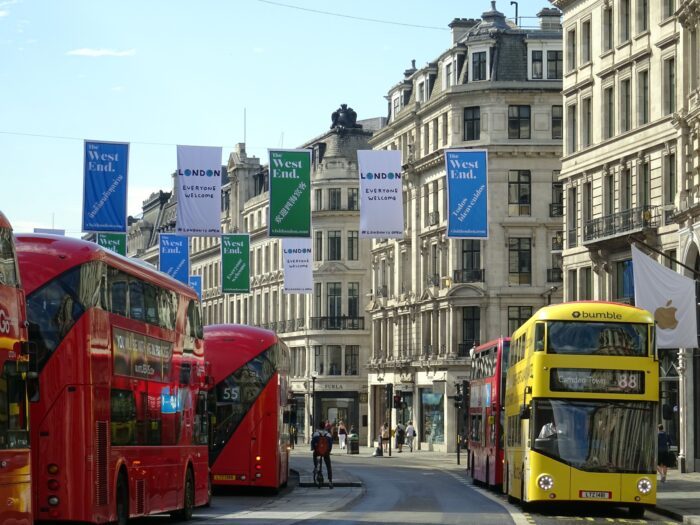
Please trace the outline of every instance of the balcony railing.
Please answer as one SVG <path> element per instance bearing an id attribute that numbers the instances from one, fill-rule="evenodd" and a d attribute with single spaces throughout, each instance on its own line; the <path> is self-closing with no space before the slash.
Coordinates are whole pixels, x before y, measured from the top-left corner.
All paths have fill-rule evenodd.
<path id="1" fill-rule="evenodd" d="M 484 282 L 485 278 L 485 269 L 465 269 L 461 270 L 454 270 L 453 281 L 456 283 L 465 283 Z"/>
<path id="2" fill-rule="evenodd" d="M 458 348 L 457 355 L 459 357 L 470 357 L 470 350 L 480 344 L 477 340 L 467 340 L 458 344 Z"/>
<path id="3" fill-rule="evenodd" d="M 305 321 L 304 318 L 297 318 L 295 322 L 295 328 L 296 330 L 300 330 L 304 329 L 305 325 Z"/>
<path id="4" fill-rule="evenodd" d="M 591 220 L 586 222 L 584 229 L 584 242 L 589 242 L 610 237 L 614 237 L 649 228 L 658 228 L 661 214 L 658 206 L 640 206 Z"/>
<path id="5" fill-rule="evenodd" d="M 561 268 L 551 268 L 547 270 L 547 282 L 559 283 L 563 282 L 563 273 Z"/>
<path id="6" fill-rule="evenodd" d="M 426 276 L 426 286 L 432 286 L 439 287 L 440 283 L 440 276 L 437 274 L 431 274 Z"/>
<path id="7" fill-rule="evenodd" d="M 364 330 L 365 326 L 365 321 L 364 317 L 311 317 L 310 320 L 311 330 Z"/>
<path id="8" fill-rule="evenodd" d="M 550 217 L 559 217 L 563 216 L 563 203 L 550 203 L 549 206 L 549 213 Z"/>

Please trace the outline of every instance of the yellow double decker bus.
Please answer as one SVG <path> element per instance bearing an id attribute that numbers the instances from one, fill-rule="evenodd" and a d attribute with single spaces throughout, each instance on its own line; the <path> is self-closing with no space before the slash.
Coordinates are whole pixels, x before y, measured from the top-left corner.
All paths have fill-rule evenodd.
<path id="1" fill-rule="evenodd" d="M 659 396 L 654 319 L 650 312 L 627 305 L 604 302 L 573 302 L 543 307 L 513 333 L 507 367 L 505 410 L 504 490 L 511 502 L 519 500 L 525 505 L 530 502 L 559 501 L 594 502 L 629 506 L 631 516 L 642 517 L 646 507 L 656 503 L 656 417 Z"/>

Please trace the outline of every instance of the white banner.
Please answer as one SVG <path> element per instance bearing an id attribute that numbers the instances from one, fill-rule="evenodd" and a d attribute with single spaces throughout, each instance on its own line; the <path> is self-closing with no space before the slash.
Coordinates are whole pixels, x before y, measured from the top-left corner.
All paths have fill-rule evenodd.
<path id="1" fill-rule="evenodd" d="M 282 242 L 284 277 L 284 293 L 312 293 L 313 289 L 312 242 L 311 238 L 283 238 Z"/>
<path id="2" fill-rule="evenodd" d="M 665 267 L 646 255 L 633 245 L 632 250 L 633 272 L 636 306 L 650 311 L 654 316 L 657 328 L 656 337 L 658 348 L 697 348 L 696 308 L 695 281 Z"/>
<path id="3" fill-rule="evenodd" d="M 377 151 L 363 150 L 357 150 L 358 157 L 360 196 L 360 238 L 403 238 L 404 234 L 403 201 L 401 163 L 401 152 L 397 150 L 381 150 Z"/>
<path id="4" fill-rule="evenodd" d="M 221 192 L 222 166 L 222 147 L 177 146 L 177 210 L 176 233 L 188 236 L 217 236 L 221 234 Z"/>

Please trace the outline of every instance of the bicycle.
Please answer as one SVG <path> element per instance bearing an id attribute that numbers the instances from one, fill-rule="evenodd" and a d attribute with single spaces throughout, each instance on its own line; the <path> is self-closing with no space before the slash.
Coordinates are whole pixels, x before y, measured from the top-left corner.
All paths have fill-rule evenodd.
<path id="1" fill-rule="evenodd" d="M 318 460 L 318 465 L 314 469 L 314 483 L 319 489 L 323 486 L 324 482 L 323 472 L 322 471 L 323 460 L 319 455 Z"/>
<path id="2" fill-rule="evenodd" d="M 323 456 L 316 456 L 315 459 L 317 459 L 318 463 L 315 462 L 315 465 L 313 473 L 314 484 L 320 489 L 324 485 L 323 466 L 325 459 Z M 329 475 L 328 488 L 333 489 L 334 487 L 333 483 Z M 329 463 L 326 466 L 327 474 L 329 471 Z"/>

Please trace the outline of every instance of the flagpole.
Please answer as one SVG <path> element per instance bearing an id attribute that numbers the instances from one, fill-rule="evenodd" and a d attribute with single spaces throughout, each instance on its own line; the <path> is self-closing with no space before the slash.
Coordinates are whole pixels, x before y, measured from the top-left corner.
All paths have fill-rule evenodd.
<path id="1" fill-rule="evenodd" d="M 632 237 L 629 235 L 627 239 L 631 246 L 634 243 L 642 245 L 646 248 L 668 259 L 678 265 L 684 268 L 693 273 L 695 279 L 696 278 L 700 277 L 700 272 L 699 272 L 675 259 L 657 249 L 642 241 Z"/>

